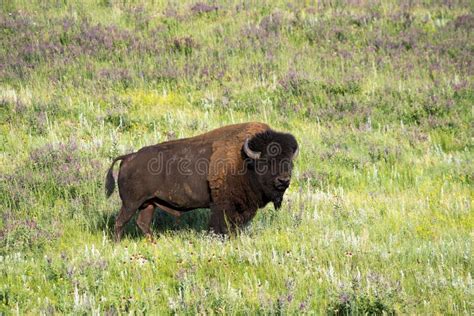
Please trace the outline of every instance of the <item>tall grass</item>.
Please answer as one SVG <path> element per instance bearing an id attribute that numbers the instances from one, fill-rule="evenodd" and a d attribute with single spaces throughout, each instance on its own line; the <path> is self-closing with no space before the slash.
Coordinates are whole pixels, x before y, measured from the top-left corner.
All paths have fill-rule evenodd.
<path id="1" fill-rule="evenodd" d="M 295 1 L 198 3 L 194 2 L 131 1 L 70 2 L 6 1 L 0 7 L 0 313 L 110 313 L 221 313 L 412 314 L 469 314 L 473 312 L 472 249 L 474 218 L 472 207 L 474 170 L 472 135 L 474 20 L 470 1 L 380 1 L 323 1 L 311 4 Z M 206 233 L 208 209 L 187 213 L 179 224 L 165 214 L 157 214 L 153 226 L 157 239 L 156 245 L 146 241 L 132 222 L 121 244 L 111 243 L 111 229 L 120 204 L 117 194 L 106 200 L 102 183 L 112 157 L 172 138 L 192 136 L 226 124 L 260 120 L 295 135 L 302 147 L 291 185 L 280 212 L 269 206 L 259 211 L 255 220 L 235 238 L 222 238 Z"/>

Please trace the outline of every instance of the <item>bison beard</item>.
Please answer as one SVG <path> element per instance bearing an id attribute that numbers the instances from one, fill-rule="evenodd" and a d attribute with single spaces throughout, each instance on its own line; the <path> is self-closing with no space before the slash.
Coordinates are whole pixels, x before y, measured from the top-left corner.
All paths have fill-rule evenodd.
<path id="1" fill-rule="evenodd" d="M 274 198 L 273 202 L 274 208 L 278 210 L 279 208 L 280 210 L 283 198 L 283 194 L 281 194 L 281 195 Z"/>
<path id="2" fill-rule="evenodd" d="M 195 137 L 177 140 L 146 147 L 134 153 L 118 157 L 113 161 L 106 178 L 106 196 L 113 194 L 115 183 L 112 170 L 115 162 L 121 160 L 118 178 L 119 193 L 122 201 L 122 206 L 115 224 L 115 240 L 120 240 L 124 227 L 136 212 L 140 211 L 137 223 L 143 233 L 151 237 L 150 224 L 156 207 L 176 217 L 188 211 L 199 208 L 211 208 L 209 228 L 216 233 L 226 233 L 247 223 L 254 217 L 258 209 L 272 201 L 276 210 L 281 207 L 284 193 L 289 184 L 294 160 L 298 151 L 298 144 L 291 134 L 276 132 L 264 123 L 242 123 L 223 127 Z"/>

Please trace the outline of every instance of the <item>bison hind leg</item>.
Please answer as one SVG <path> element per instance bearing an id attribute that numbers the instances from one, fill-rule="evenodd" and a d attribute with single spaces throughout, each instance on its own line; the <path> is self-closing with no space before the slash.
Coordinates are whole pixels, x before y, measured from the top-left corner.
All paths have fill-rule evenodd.
<path id="1" fill-rule="evenodd" d="M 150 228 L 151 223 L 153 218 L 155 207 L 153 204 L 148 204 L 142 209 L 141 210 L 138 216 L 137 220 L 137 224 L 144 234 L 146 236 L 151 240 L 153 239 L 152 236 L 152 232 Z"/>
<path id="2" fill-rule="evenodd" d="M 118 242 L 121 240 L 123 233 L 124 226 L 126 225 L 137 211 L 138 208 L 126 207 L 123 203 L 120 211 L 115 221 L 114 236 L 115 241 Z"/>

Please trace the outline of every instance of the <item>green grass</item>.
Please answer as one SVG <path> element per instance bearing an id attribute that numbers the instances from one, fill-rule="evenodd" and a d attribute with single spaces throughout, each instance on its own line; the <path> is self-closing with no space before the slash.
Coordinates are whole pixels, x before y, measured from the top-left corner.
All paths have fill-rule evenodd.
<path id="1" fill-rule="evenodd" d="M 251 4 L 228 0 L 217 9 L 193 2 L 168 4 L 164 1 L 129 1 L 74 2 L 6 1 L 0 7 L 0 314 L 72 313 L 285 314 L 471 314 L 474 310 L 472 243 L 474 235 L 473 188 L 473 86 L 474 18 L 471 2 L 413 2 L 385 1 L 370 4 L 334 1 L 304 6 L 301 1 L 258 2 Z M 111 229 L 120 204 L 118 193 L 106 200 L 103 180 L 113 157 L 169 139 L 192 136 L 231 123 L 263 120 L 275 129 L 293 133 L 302 147 L 282 209 L 276 212 L 271 205 L 259 211 L 255 219 L 238 236 L 225 240 L 206 233 L 209 210 L 198 210 L 185 215 L 179 225 L 165 213 L 154 218 L 155 245 L 147 241 L 131 221 L 121 244 L 111 242 Z"/>

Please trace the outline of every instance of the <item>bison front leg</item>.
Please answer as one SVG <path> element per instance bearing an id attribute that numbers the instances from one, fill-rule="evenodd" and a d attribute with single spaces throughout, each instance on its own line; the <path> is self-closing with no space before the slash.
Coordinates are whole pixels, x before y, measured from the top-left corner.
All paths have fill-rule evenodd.
<path id="1" fill-rule="evenodd" d="M 232 222 L 231 216 L 229 216 L 233 211 L 233 207 L 226 205 L 228 206 L 212 205 L 211 208 L 211 214 L 209 222 L 209 230 L 217 234 L 223 235 L 228 233 L 234 226 Z"/>
<path id="2" fill-rule="evenodd" d="M 239 214 L 239 226 L 243 226 L 247 224 L 254 218 L 256 214 L 256 210 L 250 209 L 244 211 Z"/>

